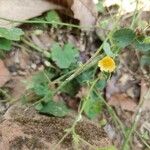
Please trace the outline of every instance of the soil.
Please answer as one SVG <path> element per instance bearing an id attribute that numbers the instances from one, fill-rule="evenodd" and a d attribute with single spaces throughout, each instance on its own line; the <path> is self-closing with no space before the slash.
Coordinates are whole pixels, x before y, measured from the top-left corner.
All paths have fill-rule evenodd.
<path id="1" fill-rule="evenodd" d="M 70 128 L 75 118 L 76 114 L 75 112 L 71 112 L 67 117 L 63 118 L 49 117 L 38 114 L 37 113 L 33 108 L 29 108 L 20 106 L 18 104 L 13 106 L 6 112 L 7 113 L 3 116 L 3 120 L 0 126 L 0 149 L 11 150 L 17 150 L 38 149 L 53 150 L 54 145 L 59 142 L 59 141 L 63 136 L 65 134 L 64 130 Z M 111 145 L 111 143 L 104 130 L 100 129 L 96 124 L 88 120 L 84 117 L 83 118 L 76 127 L 76 131 L 79 136 L 90 143 L 90 144 L 94 145 L 98 147 L 104 147 L 110 145 Z M 63 143 L 59 145 L 58 150 L 73 150 L 74 146 L 72 142 L 72 138 L 69 134 L 65 139 Z M 80 142 L 80 146 L 79 147 L 83 149 L 91 149 L 84 143 Z"/>

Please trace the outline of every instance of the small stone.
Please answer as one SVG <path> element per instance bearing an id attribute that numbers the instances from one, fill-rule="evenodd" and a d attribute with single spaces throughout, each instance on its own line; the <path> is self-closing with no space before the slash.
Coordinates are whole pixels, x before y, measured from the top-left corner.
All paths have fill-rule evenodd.
<path id="1" fill-rule="evenodd" d="M 17 74 L 17 72 L 12 72 L 11 74 L 12 76 L 16 76 Z"/>
<path id="2" fill-rule="evenodd" d="M 28 74 L 24 71 L 19 70 L 18 73 L 19 75 L 24 76 Z"/>
<path id="3" fill-rule="evenodd" d="M 114 130 L 111 126 L 112 125 L 108 124 L 104 127 L 104 129 L 108 136 L 111 140 L 114 139 L 114 138 L 116 134 Z"/>
<path id="4" fill-rule="evenodd" d="M 36 70 L 37 66 L 36 64 L 31 64 L 31 68 L 35 70 Z"/>
<path id="5" fill-rule="evenodd" d="M 44 70 L 44 66 L 42 65 L 41 64 L 38 68 L 39 72 L 40 71 Z"/>
<path id="6" fill-rule="evenodd" d="M 16 72 L 18 69 L 16 65 L 10 65 L 12 66 L 8 66 L 9 71 L 12 72 Z"/>
<path id="7" fill-rule="evenodd" d="M 46 67 L 50 67 L 51 65 L 49 61 L 44 61 L 44 63 Z"/>

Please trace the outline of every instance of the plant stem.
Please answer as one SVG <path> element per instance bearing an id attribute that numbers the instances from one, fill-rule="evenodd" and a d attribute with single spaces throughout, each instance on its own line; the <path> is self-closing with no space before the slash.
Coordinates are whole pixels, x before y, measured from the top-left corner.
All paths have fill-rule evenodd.
<path id="1" fill-rule="evenodd" d="M 66 133 L 61 139 L 54 147 L 53 149 L 52 147 L 52 150 L 56 150 L 57 148 L 64 140 L 70 133 L 72 131 L 68 130 Z"/>
<path id="2" fill-rule="evenodd" d="M 59 87 L 55 90 L 54 94 L 55 94 L 63 87 L 68 83 L 71 81 L 83 72 L 87 70 L 96 64 L 97 62 L 100 58 L 100 56 L 96 57 L 97 58 L 94 57 L 93 59 L 93 56 L 91 60 L 94 60 L 92 61 L 93 62 L 89 61 L 83 65 L 78 69 L 70 76 L 66 79 L 65 80 L 65 81 L 61 83 Z"/>
<path id="3" fill-rule="evenodd" d="M 138 8 L 140 0 L 136 0 L 136 7 L 134 11 L 132 22 L 130 28 L 133 29 L 135 25 L 136 20 L 138 12 Z"/>
<path id="4" fill-rule="evenodd" d="M 22 38 L 21 41 L 29 46 L 34 49 L 38 51 L 39 52 L 43 53 L 45 51 L 32 43 L 28 41 L 24 38 Z"/>
<path id="5" fill-rule="evenodd" d="M 101 99 L 108 109 L 110 114 L 115 122 L 117 121 L 121 130 L 122 130 L 124 137 L 126 137 L 126 135 L 125 128 L 123 124 L 114 111 L 107 103 L 101 95 L 101 94 L 96 91 L 98 90 L 94 90 L 94 91 L 100 99 Z"/>
<path id="6" fill-rule="evenodd" d="M 16 23 L 31 24 L 52 24 L 50 25 L 56 24 L 62 26 L 71 27 L 80 29 L 85 28 L 92 28 L 92 29 L 96 27 L 98 26 L 83 26 L 67 23 L 53 21 L 53 22 L 46 21 L 42 20 L 44 21 L 34 20 L 29 20 L 25 21 L 17 20 L 8 19 L 1 17 L 0 16 L 0 20 L 4 20 L 12 23 Z"/>
<path id="7" fill-rule="evenodd" d="M 63 143 L 63 141 L 70 133 L 77 134 L 75 132 L 75 128 L 78 122 L 81 120 L 82 114 L 86 105 L 87 101 L 87 100 L 90 96 L 91 92 L 92 92 L 95 85 L 99 79 L 96 79 L 91 86 L 90 90 L 89 91 L 88 95 L 83 103 L 81 108 L 72 126 L 70 127 L 72 128 L 67 129 L 68 131 L 67 132 L 58 143 L 54 146 L 53 150 L 57 150 L 56 149 L 59 145 L 62 141 Z M 91 146 L 91 144 L 87 142 L 89 146 L 90 144 Z"/>

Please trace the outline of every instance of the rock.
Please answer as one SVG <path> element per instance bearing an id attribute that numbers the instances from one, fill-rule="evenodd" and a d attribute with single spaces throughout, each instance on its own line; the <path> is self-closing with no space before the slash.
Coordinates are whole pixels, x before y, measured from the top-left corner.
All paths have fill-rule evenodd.
<path id="1" fill-rule="evenodd" d="M 62 138 L 65 133 L 64 130 L 70 128 L 74 120 L 74 115 L 69 115 L 66 117 L 62 118 L 50 117 L 42 115 L 36 113 L 36 111 L 32 108 L 27 109 L 27 108 L 19 105 L 15 105 L 10 107 L 4 116 L 3 122 L 0 125 L 0 149 L 11 150 L 31 150 L 29 149 L 36 150 L 52 150 L 55 144 L 57 144 L 61 138 Z M 79 122 L 76 128 L 76 131 L 78 135 L 85 140 L 89 142 L 89 143 L 98 147 L 103 147 L 111 145 L 111 143 L 107 136 L 105 132 L 92 122 L 84 118 L 83 121 Z M 69 136 L 65 138 L 63 142 L 61 143 L 57 149 L 58 150 L 72 150 L 73 148 L 72 138 L 70 134 Z M 86 149 L 84 148 L 91 150 L 86 145 L 80 142 L 80 148 L 82 149 Z"/>

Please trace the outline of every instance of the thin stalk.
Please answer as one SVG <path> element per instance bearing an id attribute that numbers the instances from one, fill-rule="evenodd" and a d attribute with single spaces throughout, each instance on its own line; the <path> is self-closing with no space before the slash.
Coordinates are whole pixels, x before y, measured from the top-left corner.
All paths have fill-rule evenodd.
<path id="1" fill-rule="evenodd" d="M 46 21 L 42 20 L 44 21 L 34 20 L 29 20 L 25 21 L 17 20 L 8 19 L 1 17 L 0 16 L 0 20 L 4 20 L 12 23 L 16 23 L 31 24 L 49 24 L 53 25 L 56 24 L 62 26 L 71 27 L 80 29 L 85 28 L 94 28 L 97 26 L 82 26 L 73 24 L 60 22 L 52 21 L 53 22 Z"/>
<path id="2" fill-rule="evenodd" d="M 136 0 L 136 6 L 133 16 L 132 22 L 130 28 L 133 29 L 136 21 L 138 12 L 138 8 L 140 0 Z"/>
<path id="3" fill-rule="evenodd" d="M 66 132 L 66 133 L 61 139 L 52 149 L 52 150 L 56 150 L 57 148 L 64 140 L 70 133 L 71 131 L 70 130 Z"/>
<path id="4" fill-rule="evenodd" d="M 78 69 L 70 76 L 66 79 L 65 80 L 65 81 L 61 83 L 59 87 L 55 90 L 54 94 L 55 94 L 63 87 L 68 83 L 71 81 L 83 72 L 87 70 L 96 64 L 97 62 L 100 58 L 100 56 L 96 57 L 97 58 L 94 57 L 95 58 L 94 61 L 92 56 L 92 58 L 93 62 L 89 61 L 83 65 Z"/>
<path id="5" fill-rule="evenodd" d="M 21 41 L 32 48 L 38 51 L 39 52 L 43 53 L 45 51 L 32 43 L 28 41 L 24 38 L 22 38 Z"/>
<path id="6" fill-rule="evenodd" d="M 70 127 L 72 128 L 67 129 L 67 132 L 62 138 L 54 147 L 52 150 L 56 150 L 59 145 L 60 144 L 61 144 L 66 137 L 71 133 L 77 134 L 75 132 L 75 128 L 77 124 L 80 120 L 85 107 L 87 102 L 87 100 L 90 96 L 91 92 L 92 92 L 95 85 L 99 79 L 96 79 L 93 83 L 89 91 L 88 95 L 83 103 L 83 104 L 74 122 L 72 126 Z"/>
<path id="7" fill-rule="evenodd" d="M 98 90 L 94 90 L 94 91 L 99 98 L 101 99 L 108 109 L 110 114 L 112 117 L 115 123 L 117 121 L 120 128 L 121 129 L 124 136 L 125 138 L 126 136 L 125 128 L 123 124 L 114 111 L 108 104 L 101 95 L 101 94 L 96 91 Z"/>

